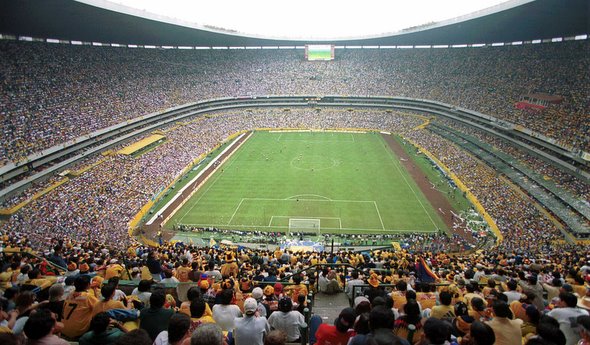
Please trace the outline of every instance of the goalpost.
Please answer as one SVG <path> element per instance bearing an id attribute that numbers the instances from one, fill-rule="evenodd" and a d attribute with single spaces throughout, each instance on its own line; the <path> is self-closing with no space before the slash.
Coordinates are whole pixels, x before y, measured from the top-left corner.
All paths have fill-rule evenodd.
<path id="1" fill-rule="evenodd" d="M 319 236 L 321 234 L 320 225 L 320 219 L 304 219 L 290 218 L 289 220 L 288 235 L 294 232 L 299 233 L 312 233 Z"/>

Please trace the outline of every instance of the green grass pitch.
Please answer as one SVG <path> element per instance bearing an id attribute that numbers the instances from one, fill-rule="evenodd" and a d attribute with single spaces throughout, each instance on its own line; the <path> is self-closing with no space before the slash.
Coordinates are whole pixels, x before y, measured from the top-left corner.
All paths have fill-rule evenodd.
<path id="1" fill-rule="evenodd" d="M 319 224 L 322 233 L 361 233 L 432 232 L 447 228 L 410 176 L 400 164 L 398 157 L 392 152 L 380 134 L 371 133 L 319 132 L 271 132 L 257 131 L 243 145 L 193 196 L 173 217 L 166 225 L 169 229 L 174 224 L 181 224 L 224 229 L 283 231 L 289 228 L 289 219 L 310 219 Z"/>

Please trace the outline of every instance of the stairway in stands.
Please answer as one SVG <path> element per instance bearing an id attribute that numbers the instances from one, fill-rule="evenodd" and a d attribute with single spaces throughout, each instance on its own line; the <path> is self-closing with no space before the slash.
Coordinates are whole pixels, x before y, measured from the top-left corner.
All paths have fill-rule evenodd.
<path id="1" fill-rule="evenodd" d="M 323 322 L 324 323 L 333 324 L 335 319 L 337 318 L 342 310 L 343 309 L 350 306 L 348 297 L 344 292 L 340 292 L 340 293 L 328 295 L 329 294 L 319 293 L 314 296 L 313 314 L 321 317 Z"/>

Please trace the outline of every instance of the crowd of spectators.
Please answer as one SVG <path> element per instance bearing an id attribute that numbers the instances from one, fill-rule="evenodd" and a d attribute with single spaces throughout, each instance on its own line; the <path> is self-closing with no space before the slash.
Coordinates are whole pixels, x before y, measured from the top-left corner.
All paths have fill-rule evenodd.
<path id="1" fill-rule="evenodd" d="M 108 245 L 62 239 L 57 234 L 46 241 L 53 249 L 37 259 L 24 255 L 26 240 L 2 236 L 3 253 L 0 257 L 0 330 L 2 343 L 19 344 L 25 337 L 30 344 L 40 339 L 53 344 L 67 344 L 63 339 L 79 341 L 80 344 L 110 343 L 125 344 L 131 335 L 140 344 L 201 344 L 215 333 L 221 344 L 262 344 L 270 339 L 293 342 L 301 341 L 300 327 L 307 327 L 311 344 L 373 344 L 369 339 L 385 344 L 442 344 L 446 341 L 452 344 L 575 344 L 590 332 L 590 289 L 587 285 L 590 275 L 590 250 L 579 247 L 552 253 L 530 253 L 482 251 L 451 255 L 441 251 L 429 252 L 406 250 L 372 250 L 364 253 L 349 251 L 311 253 L 277 249 L 254 249 L 238 247 L 198 247 L 188 244 L 165 242 L 156 249 L 135 243 L 124 251 Z M 333 326 L 317 313 L 311 317 L 306 309 L 309 294 L 332 294 L 345 291 L 353 308 L 344 305 Z M 135 281 L 137 289 L 125 292 L 119 286 L 121 279 Z M 178 289 L 171 291 L 179 283 L 189 284 L 182 300 Z M 53 269 L 49 263 L 66 264 L 67 271 Z M 433 273 L 424 272 L 427 265 Z"/>
<path id="2" fill-rule="evenodd" d="M 150 325 L 148 334 L 134 334 L 152 339 L 170 336 L 169 343 L 198 343 L 200 333 L 211 335 L 218 330 L 201 326 L 218 322 L 224 332 L 245 323 L 267 335 L 271 328 L 281 329 L 286 320 L 301 320 L 293 311 L 303 302 L 289 293 L 290 305 L 273 291 L 265 299 L 269 325 L 256 318 L 262 310 L 256 301 L 256 313 L 247 297 L 262 298 L 247 281 L 304 280 L 312 290 L 315 282 L 329 276 L 336 291 L 344 290 L 352 272 L 339 268 L 325 274 L 292 275 L 316 263 L 348 263 L 359 268 L 376 270 L 354 278 L 377 288 L 383 283 L 394 283 L 393 291 L 371 291 L 386 298 L 368 300 L 370 314 L 353 313 L 361 321 L 380 315 L 380 320 L 397 319 L 391 326 L 395 335 L 414 343 L 421 331 L 432 342 L 433 317 L 415 265 L 422 256 L 448 288 L 434 291 L 437 305 L 447 303 L 446 292 L 453 296 L 445 310 L 451 311 L 449 334 L 463 339 L 490 331 L 476 321 L 495 329 L 497 323 L 519 320 L 539 339 L 554 321 L 540 322 L 528 305 L 560 322 L 560 309 L 584 306 L 587 297 L 584 286 L 590 255 L 586 248 L 564 244 L 557 226 L 527 197 L 494 171 L 447 140 L 417 126 L 423 122 L 421 117 L 395 112 L 360 109 L 349 110 L 311 107 L 220 111 L 164 127 L 166 142 L 137 157 L 116 154 L 87 158 L 72 170 L 105 160 L 22 208 L 0 227 L 3 266 L 0 276 L 5 291 L 0 326 L 34 340 L 61 334 L 72 338 L 119 337 L 130 330 L 100 313 L 77 319 L 85 324 L 74 331 L 63 319 L 76 298 L 94 308 L 96 297 L 109 301 L 117 294 L 113 277 L 145 281 L 125 308 L 141 309 L 139 325 Z M 530 127 L 579 148 L 587 149 L 588 76 L 579 71 L 588 65 L 588 42 L 573 42 L 551 45 L 472 49 L 392 51 L 343 51 L 334 63 L 305 63 L 296 51 L 190 52 L 64 46 L 4 41 L 0 43 L 0 65 L 4 71 L 2 95 L 3 142 L 0 161 L 17 161 L 26 155 L 130 118 L 193 100 L 225 96 L 268 94 L 381 94 L 434 99 L 477 110 Z M 380 241 L 399 241 L 404 250 L 372 252 L 367 256 L 345 251 L 334 253 L 299 253 L 247 249 L 226 251 L 165 242 L 160 248 L 147 248 L 128 235 L 128 224 L 143 205 L 170 184 L 187 165 L 237 131 L 258 128 L 373 128 L 399 133 L 429 150 L 466 184 L 497 224 L 505 240 L 491 250 L 449 257 L 444 252 L 473 248 L 473 241 L 458 235 L 381 235 Z M 152 287 L 146 281 L 187 281 L 182 268 L 192 268 L 188 276 L 203 290 L 189 304 L 190 327 L 185 330 L 186 320 L 175 316 L 174 300 L 162 295 L 157 284 Z M 589 196 L 588 186 L 497 140 L 478 133 L 477 135 L 551 178 L 581 197 Z M 523 92 L 543 91 L 566 96 L 563 104 L 536 114 L 513 108 L 513 104 Z M 353 326 L 350 310 L 342 312 L 335 329 L 322 328 L 318 334 L 318 344 L 328 336 L 386 336 L 384 331 Z M 61 315 L 42 312 L 45 303 L 36 304 L 20 288 L 33 285 L 43 290 L 64 285 L 63 297 L 49 298 L 48 306 L 62 303 Z M 2 207 L 12 207 L 62 178 L 56 176 L 4 201 Z M 571 287 L 540 303 L 526 292 L 541 286 L 555 295 L 551 287 L 567 286 Z M 502 302 L 514 279 L 524 297 L 520 305 Z M 84 278 L 64 279 L 81 274 L 107 278 L 106 290 Z M 18 254 L 8 254 L 10 249 L 38 251 L 44 259 L 30 260 Z M 66 275 L 51 273 L 47 260 L 68 268 Z M 341 235 L 343 244 L 364 244 L 354 235 Z M 562 335 L 569 343 L 579 335 L 564 329 Z M 238 264 L 239 270 L 223 270 L 230 261 Z M 487 303 L 483 309 L 472 303 L 477 297 Z M 35 322 L 52 326 L 33 332 Z M 480 293 L 476 285 L 496 281 Z M 466 302 L 467 313 L 462 313 L 458 302 Z M 285 329 L 290 341 L 299 337 Z M 405 303 L 395 306 L 402 293 Z M 472 310 L 486 316 L 473 318 Z M 403 280 L 409 288 L 395 285 Z M 407 332 L 410 323 L 416 331 Z M 590 322 L 582 317 L 581 326 Z"/>
<path id="3" fill-rule="evenodd" d="M 437 120 L 448 126 L 455 128 L 464 133 L 477 137 L 483 142 L 487 143 L 513 157 L 533 171 L 543 175 L 544 178 L 552 180 L 557 187 L 566 189 L 581 200 L 590 200 L 590 185 L 586 183 L 579 178 L 571 174 L 566 173 L 552 165 L 547 163 L 536 156 L 529 154 L 523 150 L 516 147 L 498 138 L 464 125 L 460 125 L 448 120 Z M 579 169 L 584 170 L 583 165 Z"/>
<path id="4" fill-rule="evenodd" d="M 243 129 L 266 128 L 374 128 L 400 133 L 429 150 L 451 169 L 471 190 L 495 221 L 505 238 L 502 249 L 507 250 L 544 251 L 562 237 L 555 224 L 541 212 L 531 200 L 511 187 L 507 181 L 483 164 L 446 140 L 426 130 L 414 129 L 425 120 L 418 116 L 386 111 L 357 109 L 351 112 L 335 108 L 311 108 L 236 110 L 215 112 L 183 123 L 170 125 L 162 129 L 166 136 L 166 142 L 137 157 L 116 154 L 98 158 L 90 158 L 86 163 L 91 164 L 100 159 L 105 160 L 78 177 L 74 178 L 47 194 L 31 202 L 0 226 L 2 233 L 23 235 L 35 249 L 44 248 L 49 234 L 64 236 L 81 241 L 97 241 L 101 243 L 113 240 L 124 250 L 132 241 L 128 235 L 128 224 L 142 206 L 163 190 L 197 157 L 208 152 L 231 134 Z M 416 238 L 424 235 L 393 236 L 395 240 L 417 249 L 440 251 L 445 249 L 464 250 L 488 242 L 488 234 L 474 231 L 468 238 L 454 232 L 447 236 Z M 355 244 L 363 240 L 352 237 L 342 237 L 341 242 Z"/>
<path id="5" fill-rule="evenodd" d="M 508 181 L 486 165 L 445 139 L 426 131 L 412 131 L 405 135 L 428 150 L 455 173 L 459 178 L 469 189 L 495 221 L 504 237 L 501 247 L 508 252 L 519 250 L 544 251 L 551 247 L 553 242 L 563 237 L 555 224 L 536 207 L 536 203 L 527 196 L 511 186 Z"/>
<path id="6" fill-rule="evenodd" d="M 304 61 L 302 50 L 168 50 L 81 46 L 2 40 L 0 44 L 0 69 L 2 73 L 2 90 L 0 94 L 2 123 L 1 127 L 0 166 L 10 161 L 17 162 L 36 152 L 126 120 L 188 102 L 218 97 L 277 94 L 330 94 L 403 96 L 436 100 L 478 111 L 521 125 L 549 136 L 572 148 L 589 150 L 588 104 L 589 86 L 590 45 L 585 41 L 520 46 L 453 49 L 372 49 L 338 50 L 336 60 L 328 63 Z M 563 96 L 565 101 L 539 112 L 515 109 L 514 104 L 523 94 L 541 92 Z"/>

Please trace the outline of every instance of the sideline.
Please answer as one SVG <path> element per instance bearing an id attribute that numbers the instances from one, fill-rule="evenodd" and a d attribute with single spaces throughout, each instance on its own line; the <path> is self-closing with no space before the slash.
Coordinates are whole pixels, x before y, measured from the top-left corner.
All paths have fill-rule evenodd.
<path id="1" fill-rule="evenodd" d="M 208 172 L 208 169 L 215 164 L 218 163 L 218 159 L 214 159 L 203 169 L 181 189 L 176 193 L 177 194 L 157 212 L 155 213 L 153 217 L 146 222 L 146 225 L 149 226 L 155 222 L 157 218 L 164 213 L 170 205 L 172 205 L 182 194 L 186 190 L 206 172 Z M 242 133 L 229 145 L 218 155 L 221 157 L 229 150 L 234 148 L 233 147 L 239 143 L 239 140 L 247 133 Z"/>

